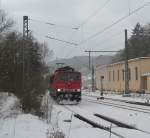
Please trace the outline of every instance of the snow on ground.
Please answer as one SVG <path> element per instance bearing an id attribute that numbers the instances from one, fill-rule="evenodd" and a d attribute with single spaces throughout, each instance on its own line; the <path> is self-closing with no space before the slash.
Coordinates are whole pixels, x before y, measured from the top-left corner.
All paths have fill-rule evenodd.
<path id="1" fill-rule="evenodd" d="M 48 131 L 51 132 L 57 132 L 55 131 L 63 132 L 67 138 L 110 138 L 110 132 L 101 129 L 95 128 L 88 124 L 74 117 L 74 114 L 70 111 L 67 108 L 99 124 L 107 127 L 111 127 L 111 123 L 99 118 L 92 114 L 97 113 L 113 118 L 117 120 L 134 126 L 137 128 L 150 133 L 150 115 L 133 111 L 126 110 L 95 103 L 92 103 L 85 100 L 86 96 L 82 99 L 81 103 L 77 105 L 59 105 L 52 100 L 47 94 L 43 99 L 42 105 L 46 105 L 49 102 L 48 106 L 43 107 L 45 112 L 48 117 L 48 123 L 31 114 L 25 114 L 21 113 L 18 99 L 14 96 L 8 96 L 4 95 L 0 95 L 0 138 L 35 138 L 33 137 L 40 138 L 47 138 Z M 145 133 L 140 131 L 117 127 L 114 123 L 112 126 L 112 131 L 117 133 L 127 138 L 149 138 L 150 134 Z M 111 138 L 118 138 L 118 136 L 111 134 Z M 47 107 L 49 109 L 47 113 Z M 117 96 L 113 95 L 115 98 Z"/>
<path id="2" fill-rule="evenodd" d="M 150 103 L 150 94 L 133 94 L 135 93 L 131 94 L 131 97 L 124 97 L 120 94 L 117 94 L 113 92 L 107 92 L 109 93 L 104 93 L 104 97 L 109 98 L 122 100 L 126 100 L 134 102 L 141 102 L 145 103 L 149 101 Z M 83 90 L 83 94 L 94 96 L 100 96 L 100 93 L 102 93 L 98 90 L 94 92 L 86 90 Z"/>
<path id="3" fill-rule="evenodd" d="M 98 113 L 106 116 L 109 117 L 113 118 L 117 120 L 125 123 L 136 127 L 143 130 L 150 132 L 150 115 L 142 113 L 136 112 L 137 111 L 132 111 L 121 109 L 120 109 L 113 107 L 102 105 L 97 104 L 93 103 L 89 103 L 85 101 L 81 101 L 85 104 L 84 105 L 86 104 L 88 106 L 84 107 L 81 103 L 81 105 L 79 105 L 79 107 L 85 110 L 89 110 L 87 111 L 94 113 Z M 150 135 L 148 136 L 149 138 L 150 136 Z"/>
<path id="4" fill-rule="evenodd" d="M 0 138 L 34 138 L 32 137 L 41 138 L 46 138 L 46 132 L 48 127 L 47 124 L 44 123 L 36 117 L 30 114 L 23 114 L 19 115 L 15 118 L 8 118 L 4 120 L 3 119 L 3 123 L 1 120 L 0 134 Z"/>
<path id="5" fill-rule="evenodd" d="M 149 138 L 150 136 L 150 116 L 149 114 L 139 113 L 140 112 L 126 110 L 99 104 L 93 103 L 88 102 L 83 99 L 79 105 L 59 105 L 55 103 L 54 103 L 52 112 L 52 116 L 51 120 L 58 123 L 56 124 L 55 124 L 61 131 L 65 133 L 68 138 L 109 138 L 110 133 L 106 131 L 100 129 L 94 128 L 88 124 L 72 116 L 72 112 L 63 107 L 66 107 L 87 118 L 95 122 L 107 127 L 110 127 L 110 122 L 105 121 L 102 119 L 98 118 L 93 115 L 94 113 L 98 113 L 115 119 L 117 120 L 128 124 L 134 126 L 139 129 L 143 131 L 146 131 L 147 133 L 136 130 L 134 130 L 123 128 L 118 127 L 114 125 L 112 125 L 112 131 L 113 131 L 125 137 L 126 138 L 135 138 L 133 137 L 140 138 Z M 111 138 L 115 138 L 118 136 L 116 136 L 112 134 Z M 72 120 L 71 122 L 69 121 L 66 122 L 66 120 Z"/>
<path id="6" fill-rule="evenodd" d="M 0 95 L 0 102 L 1 100 L 0 104 L 1 102 L 0 107 L 0 118 L 3 119 L 13 116 L 15 116 L 20 113 L 19 101 L 18 100 L 14 95 L 10 95 L 7 93 L 4 94 L 4 93 Z"/>
<path id="7" fill-rule="evenodd" d="M 52 123 L 53 125 L 57 125 L 60 131 L 64 132 L 67 138 L 108 138 L 110 134 L 107 132 L 106 131 L 91 127 L 90 125 L 74 117 L 71 112 L 66 109 L 63 106 L 55 104 L 53 106 L 52 121 L 53 119 Z M 57 124 L 53 124 L 53 121 L 56 122 L 55 119 L 57 120 Z M 112 138 L 117 138 L 117 137 L 113 135 Z M 66 121 L 68 120 L 71 120 L 71 122 Z M 90 114 L 86 114 L 89 116 L 90 116 Z M 74 109 L 74 106 L 71 107 Z"/>
<path id="8" fill-rule="evenodd" d="M 33 115 L 29 114 L 25 114 L 21 113 L 18 100 L 14 95 L 8 96 L 8 94 L 6 93 L 0 93 L 0 138 L 38 138 L 47 138 L 46 135 L 46 133 L 49 127 L 48 125 L 37 117 Z"/>

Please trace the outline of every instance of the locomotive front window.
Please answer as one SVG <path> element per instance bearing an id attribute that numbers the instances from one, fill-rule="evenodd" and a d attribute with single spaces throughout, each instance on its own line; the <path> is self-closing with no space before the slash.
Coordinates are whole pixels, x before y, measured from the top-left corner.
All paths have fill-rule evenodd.
<path id="1" fill-rule="evenodd" d="M 68 76 L 68 81 L 76 81 L 80 80 L 80 74 L 76 73 L 69 73 Z"/>
<path id="2" fill-rule="evenodd" d="M 78 73 L 61 73 L 58 78 L 59 80 L 64 81 L 76 81 L 80 80 L 80 74 Z"/>
<path id="3" fill-rule="evenodd" d="M 61 73 L 58 78 L 59 78 L 59 80 L 63 81 L 67 81 L 68 80 L 68 76 L 67 73 Z"/>

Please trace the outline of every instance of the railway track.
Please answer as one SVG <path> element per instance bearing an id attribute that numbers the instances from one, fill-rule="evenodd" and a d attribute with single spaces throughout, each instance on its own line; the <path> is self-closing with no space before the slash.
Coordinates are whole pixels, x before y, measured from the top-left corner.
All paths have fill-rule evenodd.
<path id="1" fill-rule="evenodd" d="M 111 106 L 112 107 L 124 109 L 134 111 L 143 113 L 148 114 L 150 114 L 150 109 L 140 107 L 134 106 L 132 106 L 127 103 L 122 103 L 112 102 L 104 100 L 96 100 L 88 98 L 82 98 L 82 100 L 93 103 L 100 104 L 107 106 Z"/>
<path id="2" fill-rule="evenodd" d="M 74 116 L 83 121 L 91 125 L 96 128 L 99 128 L 108 132 L 110 132 L 111 130 L 112 134 L 116 135 L 116 136 L 121 138 L 125 138 L 124 136 L 114 131 L 112 131 L 110 127 L 106 125 L 96 123 L 100 121 L 96 120 L 94 120 L 94 121 L 88 117 L 84 115 L 80 115 L 80 113 L 74 110 L 74 108 L 68 106 L 64 106 L 64 108 L 65 108 L 74 114 Z M 104 120 L 104 121 L 112 123 L 113 125 L 112 129 L 117 127 L 130 129 L 132 130 L 139 131 L 146 134 L 150 135 L 150 132 L 140 129 L 137 128 L 133 126 L 119 121 L 112 118 L 110 118 L 106 116 L 95 113 L 92 113 L 92 115 L 99 118 L 100 119 Z"/>
<path id="3" fill-rule="evenodd" d="M 97 128 L 109 132 L 107 133 L 113 132 L 114 135 L 121 138 L 125 138 L 123 131 L 121 133 L 117 133 L 120 132 L 116 130 L 117 127 L 124 128 L 120 130 L 122 130 L 126 128 L 122 126 L 119 126 L 120 124 L 125 126 L 126 125 L 131 126 L 127 124 L 125 124 L 119 121 L 112 118 L 109 118 L 109 116 L 102 115 L 104 116 L 103 119 L 100 115 L 99 118 L 94 111 L 91 110 L 86 111 L 88 110 L 84 108 L 84 104 L 80 103 L 82 104 L 76 105 L 58 105 L 60 106 L 71 112 L 74 117 L 79 119 L 80 120 L 85 122 L 92 126 L 93 128 Z M 83 96 L 82 100 L 85 101 L 93 103 L 105 105 L 125 109 L 134 111 L 139 112 L 150 114 L 150 110 L 148 109 L 146 109 L 146 110 L 139 107 L 136 108 L 132 106 L 128 106 L 115 103 L 114 104 L 116 105 L 112 105 L 113 103 L 114 102 L 99 101 L 86 98 Z M 131 131 L 132 134 L 133 130 L 143 132 L 141 133 L 145 133 L 149 135 L 150 135 L 150 133 L 149 132 L 134 128 Z M 110 123 L 114 125 L 110 127 Z M 101 122 L 102 123 L 97 123 L 97 122 Z M 100 118 L 101 120 L 101 121 L 99 120 Z M 57 103 L 56 104 L 57 106 Z M 90 111 L 90 114 L 89 112 Z"/>
<path id="4" fill-rule="evenodd" d="M 82 115 L 76 111 L 74 111 L 71 107 L 65 106 L 63 106 L 63 107 L 74 114 L 74 118 L 75 117 L 84 122 L 85 122 L 95 128 L 97 128 L 108 132 L 111 133 L 116 136 L 120 138 L 127 138 L 122 135 L 114 131 L 112 131 L 110 127 L 102 125 L 103 124 L 96 123 L 98 122 L 92 119 L 90 119 L 86 116 Z M 93 116 L 94 118 L 94 113 Z"/>
<path id="5" fill-rule="evenodd" d="M 142 102 L 144 103 L 140 102 L 136 102 L 127 100 L 119 99 L 111 98 L 105 97 L 105 99 L 113 101 L 116 101 L 125 103 L 138 105 L 145 106 L 150 106 L 150 104 L 148 103 L 146 103 Z M 81 95 L 89 97 L 97 98 L 98 96 L 91 95 L 83 94 Z"/>

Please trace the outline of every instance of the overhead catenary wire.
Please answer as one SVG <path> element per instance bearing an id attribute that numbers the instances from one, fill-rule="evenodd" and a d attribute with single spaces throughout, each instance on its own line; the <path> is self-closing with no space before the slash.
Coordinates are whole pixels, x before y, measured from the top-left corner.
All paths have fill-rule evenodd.
<path id="1" fill-rule="evenodd" d="M 113 43 L 111 44 L 111 48 L 112 47 L 120 46 L 115 50 L 118 50 L 120 52 L 122 48 L 121 49 L 120 44 L 122 47 L 124 45 L 124 41 L 119 41 L 121 42 Z M 106 45 L 107 46 L 105 46 L 107 50 L 109 46 L 110 48 L 110 45 Z M 123 47 L 123 48 L 124 48 L 125 47 Z M 117 54 L 117 53 L 116 52 L 116 54 Z"/>
<path id="2" fill-rule="evenodd" d="M 59 39 L 54 37 L 49 36 L 45 36 L 48 38 L 53 40 L 58 41 L 72 45 L 77 46 L 78 44 L 71 42 Z"/>
<path id="3" fill-rule="evenodd" d="M 91 36 L 84 40 L 83 40 L 77 44 L 77 43 L 74 45 L 80 45 L 86 42 L 100 34 L 104 32 L 112 27 L 123 20 L 129 16 L 130 16 L 141 9 L 150 4 L 150 2 L 148 2 L 146 3 L 132 11 L 131 11 L 130 15 L 127 15 L 119 19 L 112 24 L 106 27 L 102 30 L 99 32 L 98 32 L 95 34 Z M 48 24 L 52 26 L 56 26 L 54 25 L 59 26 L 59 25 L 54 24 L 50 22 L 47 23 L 47 22 L 44 23 Z M 63 40 L 57 40 L 60 41 L 65 41 Z M 38 20 L 41 22 L 43 21 Z M 67 41 L 68 45 L 70 42 L 68 43 Z M 93 14 L 94 16 L 94 13 Z"/>
<path id="4" fill-rule="evenodd" d="M 111 35 L 107 38 L 106 39 L 102 39 L 102 41 L 100 41 L 98 45 L 102 45 L 111 41 L 108 41 L 109 39 L 114 38 L 120 36 L 118 37 L 122 36 L 120 34 L 124 33 L 122 30 L 118 32 Z M 65 56 L 67 57 L 71 55 L 74 51 L 75 49 L 71 51 L 73 52 L 67 52 L 69 53 Z M 73 47 L 76 48 L 78 47 Z"/>
<path id="5" fill-rule="evenodd" d="M 57 24 L 50 22 L 48 22 L 40 20 L 29 18 L 29 20 L 36 22 L 42 23 L 48 25 L 55 27 L 58 27 L 70 29 L 78 31 L 79 28 L 77 27 L 73 27 L 65 25 Z"/>
<path id="6" fill-rule="evenodd" d="M 130 16 L 131 8 L 131 0 L 128 0 L 128 10 Z"/>
<path id="7" fill-rule="evenodd" d="M 90 50 L 85 50 L 85 52 L 107 52 L 105 53 L 110 52 L 120 52 L 118 51 L 111 51 L 113 50 L 108 51 L 100 50 L 96 51 L 92 50 L 94 51 Z"/>
<path id="8" fill-rule="evenodd" d="M 110 43 L 110 41 L 108 41 L 109 39 L 114 38 L 120 36 L 118 37 L 122 36 L 119 34 L 125 33 L 122 31 L 120 31 L 111 35 L 107 38 L 106 39 L 102 39 L 102 41 L 101 41 L 97 44 L 95 45 L 101 46 L 99 45 L 104 45 L 106 43 Z M 75 49 L 73 50 L 71 51 L 73 52 L 69 52 L 66 56 L 67 57 L 71 55 L 73 54 L 71 53 L 73 53 Z M 118 52 L 120 50 L 119 48 Z M 112 42 L 111 45 L 112 47 Z M 77 47 L 73 47 L 76 48 L 77 48 Z M 102 48 L 101 50 L 103 50 Z M 119 43 L 120 45 L 120 42 Z M 117 44 L 118 44 L 118 43 L 117 42 Z M 79 48 L 80 47 L 78 47 L 78 48 Z M 87 48 L 87 47 L 86 46 L 86 48 Z M 106 48 L 106 47 L 105 46 L 105 48 Z"/>
<path id="9" fill-rule="evenodd" d="M 78 45 L 80 45 L 88 41 L 93 38 L 109 29 L 123 20 L 137 12 L 146 6 L 150 4 L 150 1 L 146 3 L 141 6 L 130 12 L 130 14 L 128 14 L 122 17 L 110 25 L 106 27 L 100 31 L 90 36 L 86 39 L 78 43 Z M 53 26 L 60 26 L 70 28 L 75 30 L 79 30 L 80 25 L 79 27 L 71 27 L 63 25 L 60 25 L 49 22 L 44 22 L 40 20 L 36 20 L 31 18 L 28 19 L 30 20 L 40 22 Z M 90 16 L 89 17 L 95 16 L 93 15 L 96 14 L 97 11 L 98 13 L 98 10 L 102 9 L 112 0 L 107 0 L 104 5 L 104 6 L 97 10 Z M 89 20 L 89 18 L 86 19 Z"/>
<path id="10" fill-rule="evenodd" d="M 115 21 L 111 24 L 107 26 L 101 30 L 94 34 L 90 36 L 86 39 L 80 42 L 78 45 L 80 45 L 87 42 L 88 41 L 103 33 L 111 28 L 117 24 L 121 22 L 130 16 L 134 14 L 145 7 L 149 5 L 150 5 L 150 1 L 148 2 L 147 2 L 141 6 L 137 8 L 132 11 L 130 11 L 130 14 L 128 14 L 122 17 Z"/>
<path id="11" fill-rule="evenodd" d="M 115 48 L 115 50 L 117 50 L 119 51 L 124 48 L 124 40 L 119 40 L 119 41 L 110 41 L 110 42 L 105 41 L 105 43 L 99 44 L 97 46 L 95 49 L 99 49 L 99 46 L 101 46 L 102 45 L 104 47 L 99 50 L 105 50 L 108 49 L 108 50 L 112 50 L 112 48 L 114 49 Z M 114 46 L 116 46 L 114 47 Z M 116 47 L 117 46 L 117 47 Z"/>
<path id="12" fill-rule="evenodd" d="M 95 16 L 96 16 L 96 14 L 104 9 L 111 0 L 106 0 L 106 1 L 103 6 L 102 6 L 95 11 L 93 12 L 95 13 L 93 13 L 84 20 L 78 27 L 79 28 L 80 28 L 86 24 L 89 20 Z"/>
<path id="13" fill-rule="evenodd" d="M 112 38 L 115 39 L 119 37 L 119 38 L 123 36 L 121 36 L 124 32 L 122 30 L 118 32 L 113 34 L 108 37 L 104 39 L 101 39 L 103 40 L 95 44 L 96 45 L 101 46 L 99 45 L 103 45 L 107 43 L 109 43 L 107 44 L 111 43 L 112 46 L 112 42 L 114 42 L 114 40 L 112 40 Z M 87 45 L 86 49 L 88 47 Z M 112 41 L 110 41 L 110 40 L 111 40 Z M 106 47 L 105 46 L 105 48 L 106 48 Z"/>
<path id="14" fill-rule="evenodd" d="M 77 61 L 80 62 L 85 66 L 89 68 L 87 64 L 77 58 L 73 58 Z M 108 50 L 113 53 L 116 52 L 114 53 L 120 52 L 120 49 L 115 51 L 113 50 Z M 97 50 L 100 51 L 103 53 L 107 53 L 109 51 L 105 52 L 105 50 Z M 70 56 L 74 51 L 73 49 L 73 51 L 69 53 L 66 57 Z M 122 45 L 122 42 L 118 42 L 120 43 L 116 43 L 120 45 L 121 43 Z M 86 51 L 88 51 L 87 49 Z M 97 51 L 96 49 L 95 51 Z M 116 36 L 117 36 L 117 35 L 116 34 Z M 105 42 L 106 42 L 106 41 L 105 40 Z M 102 44 L 103 44 L 103 43 L 102 42 Z M 116 44 L 115 43 L 115 45 L 116 45 Z"/>

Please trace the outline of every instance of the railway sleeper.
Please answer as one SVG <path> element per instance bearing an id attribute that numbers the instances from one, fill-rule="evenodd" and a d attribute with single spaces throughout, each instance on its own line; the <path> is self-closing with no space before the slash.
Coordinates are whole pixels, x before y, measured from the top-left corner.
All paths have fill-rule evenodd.
<path id="1" fill-rule="evenodd" d="M 150 103 L 147 103 L 145 102 L 146 103 L 142 102 L 144 103 L 140 102 L 136 102 L 130 101 L 126 101 L 126 103 L 133 104 L 146 106 L 150 106 Z"/>
<path id="2" fill-rule="evenodd" d="M 114 119 L 109 117 L 107 117 L 103 115 L 98 114 L 94 114 L 95 116 L 105 120 L 114 124 L 120 127 L 131 129 L 136 129 L 134 126 L 130 125 L 127 124 Z"/>
<path id="3" fill-rule="evenodd" d="M 125 137 L 117 133 L 112 131 L 110 127 L 108 127 L 101 125 L 97 123 L 82 116 L 78 114 L 74 114 L 74 117 L 78 118 L 78 119 L 83 121 L 89 124 L 95 128 L 98 128 L 104 130 L 108 132 L 110 132 L 115 135 L 121 138 L 125 138 Z"/>
<path id="4" fill-rule="evenodd" d="M 150 136 L 150 132 L 137 128 L 131 125 L 129 125 L 125 123 L 121 122 L 111 118 L 98 114 L 93 114 L 96 116 L 107 121 L 112 123 L 120 127 L 127 128 L 128 129 L 132 129 L 143 132 L 144 133 L 149 134 Z"/>

